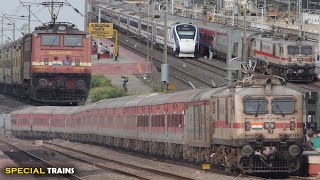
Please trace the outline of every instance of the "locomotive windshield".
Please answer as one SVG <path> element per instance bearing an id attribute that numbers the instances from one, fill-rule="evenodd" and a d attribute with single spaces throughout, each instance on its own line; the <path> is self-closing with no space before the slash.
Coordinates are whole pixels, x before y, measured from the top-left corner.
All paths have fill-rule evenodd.
<path id="1" fill-rule="evenodd" d="M 313 53 L 313 51 L 312 46 L 288 46 L 288 54 L 293 55 L 301 54 L 304 55 L 312 55 Z"/>
<path id="2" fill-rule="evenodd" d="M 272 113 L 275 114 L 290 114 L 294 113 L 295 109 L 295 103 L 294 99 L 290 98 L 277 98 L 272 100 Z"/>
<path id="3" fill-rule="evenodd" d="M 266 114 L 268 112 L 267 107 L 268 103 L 267 99 L 261 98 L 246 98 L 243 103 L 244 103 L 244 113 L 247 114 L 252 114 L 256 115 L 259 114 Z"/>
<path id="4" fill-rule="evenodd" d="M 42 35 L 41 41 L 41 45 L 44 46 L 59 46 L 60 44 L 60 39 L 58 35 Z"/>
<path id="5" fill-rule="evenodd" d="M 293 55 L 299 54 L 300 53 L 299 46 L 288 46 L 288 54 Z"/>
<path id="6" fill-rule="evenodd" d="M 182 39 L 194 39 L 195 35 L 196 29 L 194 26 L 190 25 L 177 25 L 176 28 L 176 30 L 181 40 Z"/>
<path id="7" fill-rule="evenodd" d="M 301 54 L 306 55 L 312 55 L 313 54 L 312 50 L 312 46 L 302 46 L 301 49 Z"/>
<path id="8" fill-rule="evenodd" d="M 81 35 L 64 35 L 64 46 L 66 46 L 75 47 L 75 46 L 79 47 L 83 45 L 82 41 L 82 37 L 84 36 Z"/>

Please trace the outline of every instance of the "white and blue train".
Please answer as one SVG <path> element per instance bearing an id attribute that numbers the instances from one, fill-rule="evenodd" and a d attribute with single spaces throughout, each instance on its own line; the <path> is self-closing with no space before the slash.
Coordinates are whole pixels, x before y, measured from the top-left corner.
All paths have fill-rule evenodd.
<path id="1" fill-rule="evenodd" d="M 135 9 L 134 5 L 118 2 L 112 2 L 119 5 L 109 6 L 101 5 L 101 22 L 111 22 L 114 26 L 131 33 L 137 37 L 141 37 L 145 40 L 150 40 L 160 48 L 164 48 L 164 19 L 158 15 L 156 15 L 152 22 L 148 22 L 147 18 L 148 18 L 147 14 Z M 200 37 L 198 27 L 190 23 L 181 23 L 176 20 L 178 19 L 171 18 L 167 18 L 167 42 L 168 52 L 178 57 L 194 57 L 199 51 L 199 41 Z M 93 14 L 96 19 L 99 13 L 98 11 L 99 7 L 93 6 Z"/>
<path id="2" fill-rule="evenodd" d="M 195 26 L 191 24 L 177 24 L 172 27 L 173 40 L 174 42 L 173 46 L 174 54 L 179 57 L 194 57 L 194 54 L 198 52 L 199 48 L 199 35 L 198 28 Z"/>

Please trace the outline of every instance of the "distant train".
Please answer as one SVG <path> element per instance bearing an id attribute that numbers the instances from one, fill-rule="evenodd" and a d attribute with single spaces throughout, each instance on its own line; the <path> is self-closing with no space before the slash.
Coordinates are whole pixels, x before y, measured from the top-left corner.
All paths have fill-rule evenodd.
<path id="1" fill-rule="evenodd" d="M 72 23 L 48 23 L 36 28 L 31 34 L 28 34 L 13 42 L 0 46 L 0 92 L 9 94 L 26 99 L 37 101 L 45 104 L 68 103 L 76 104 L 85 102 L 87 98 L 90 87 L 91 73 L 91 39 L 90 34 L 80 31 Z"/>
<path id="2" fill-rule="evenodd" d="M 256 33 L 258 32 L 248 30 L 247 35 L 247 42 L 249 42 L 247 52 L 248 57 L 258 58 L 266 61 L 269 63 L 269 67 L 264 67 L 268 74 L 278 75 L 284 78 L 288 81 L 295 82 L 312 82 L 315 78 L 315 45 L 294 35 L 270 32 Z M 200 35 L 200 52 L 208 51 L 208 47 L 212 44 L 214 51 L 214 55 L 216 58 L 225 59 L 227 52 L 227 32 L 229 31 L 233 42 L 232 55 L 234 57 L 238 57 L 241 53 L 242 49 L 238 48 L 238 44 L 242 42 L 243 31 L 241 29 L 215 24 L 208 27 L 199 27 Z"/>
<path id="3" fill-rule="evenodd" d="M 88 105 L 79 107 L 55 107 L 51 106 L 39 107 L 32 107 L 13 112 L 11 118 L 12 134 L 18 137 L 51 138 L 62 138 L 76 141 L 102 144 L 155 155 L 170 158 L 195 162 L 207 162 L 230 169 L 240 169 L 244 172 L 252 173 L 257 172 L 279 172 L 292 173 L 300 168 L 300 157 L 304 140 L 303 129 L 303 94 L 282 85 L 283 80 L 273 76 L 254 76 L 254 77 L 239 81 L 232 87 L 222 87 L 214 89 L 200 89 L 167 94 L 148 94 L 104 100 Z"/>
<path id="4" fill-rule="evenodd" d="M 117 27 L 129 32 L 135 36 L 144 38 L 144 42 L 148 37 L 150 40 L 151 34 L 154 34 L 154 38 L 152 42 L 156 43 L 162 49 L 164 45 L 164 36 L 167 32 L 167 40 L 168 52 L 178 57 L 195 57 L 199 50 L 199 32 L 197 26 L 187 23 L 181 23 L 177 21 L 171 19 L 167 19 L 168 29 L 164 31 L 164 20 L 160 18 L 160 16 L 154 16 L 159 18 L 154 18 L 153 23 L 147 22 L 147 17 L 142 14 L 136 13 L 128 7 L 129 9 L 123 11 L 115 10 L 106 6 L 101 9 L 101 19 L 103 23 L 104 21 L 111 22 Z M 94 13 L 98 16 L 97 8 L 92 8 L 94 9 Z"/>

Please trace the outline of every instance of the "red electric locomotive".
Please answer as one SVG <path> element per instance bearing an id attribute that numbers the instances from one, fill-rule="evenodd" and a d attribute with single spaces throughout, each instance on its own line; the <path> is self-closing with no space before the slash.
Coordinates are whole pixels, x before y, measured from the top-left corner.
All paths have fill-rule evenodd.
<path id="1" fill-rule="evenodd" d="M 0 47 L 0 80 L 2 92 L 8 93 L 47 104 L 67 103 L 78 104 L 86 101 L 90 87 L 91 73 L 91 47 L 92 40 L 89 34 L 78 30 L 74 24 L 63 22 L 55 22 L 53 23 L 48 23 L 36 28 L 31 34 L 28 34 L 14 42 L 5 45 Z"/>

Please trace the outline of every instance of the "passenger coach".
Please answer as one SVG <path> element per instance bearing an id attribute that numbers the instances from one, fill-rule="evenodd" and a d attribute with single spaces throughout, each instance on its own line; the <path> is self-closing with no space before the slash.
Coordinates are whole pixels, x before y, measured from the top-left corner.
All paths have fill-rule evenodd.
<path id="1" fill-rule="evenodd" d="M 148 94 L 136 96 L 130 96 L 105 100 L 82 107 L 33 107 L 12 113 L 12 133 L 17 136 L 23 136 L 51 138 L 63 138 L 76 141 L 102 144 L 165 157 L 196 162 L 209 162 L 216 165 L 223 166 L 228 169 L 240 169 L 245 172 L 281 172 L 292 173 L 300 168 L 300 157 L 302 150 L 304 135 L 303 136 L 302 94 L 283 86 L 283 82 L 276 77 L 264 76 L 237 82 L 234 87 L 222 87 L 214 89 L 202 89 L 166 94 Z"/>

